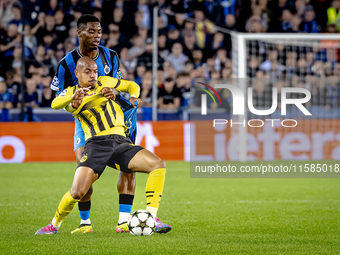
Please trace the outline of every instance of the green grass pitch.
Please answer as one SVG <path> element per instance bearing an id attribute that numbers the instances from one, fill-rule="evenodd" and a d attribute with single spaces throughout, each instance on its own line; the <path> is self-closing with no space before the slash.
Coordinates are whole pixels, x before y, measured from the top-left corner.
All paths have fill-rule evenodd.
<path id="1" fill-rule="evenodd" d="M 49 223 L 63 194 L 70 188 L 74 173 L 75 163 L 33 163 L 0 165 L 0 254 L 18 254 L 22 253 L 41 254 L 194 254 L 339 254 L 340 179 L 190 179 L 189 163 L 179 162 L 167 162 L 167 173 L 163 198 L 158 215 L 161 220 L 172 225 L 173 230 L 167 234 L 155 234 L 149 237 L 138 237 L 127 234 L 118 234 L 114 232 L 118 216 L 118 194 L 116 188 L 118 174 L 117 170 L 107 169 L 102 176 L 94 185 L 91 216 L 94 233 L 84 235 L 72 235 L 69 233 L 79 225 L 79 214 L 77 208 L 66 218 L 57 234 L 48 236 L 33 236 L 36 231 Z M 145 208 L 144 189 L 147 175 L 139 173 L 137 177 L 137 185 L 133 210 Z M 335 163 L 331 161 L 322 161 L 328 163 Z M 248 164 L 260 164 L 260 162 Z"/>

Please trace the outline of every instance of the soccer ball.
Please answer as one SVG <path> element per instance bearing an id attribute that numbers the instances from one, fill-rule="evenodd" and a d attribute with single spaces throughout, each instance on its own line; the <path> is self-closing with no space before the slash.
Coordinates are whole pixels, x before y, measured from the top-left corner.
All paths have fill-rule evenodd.
<path id="1" fill-rule="evenodd" d="M 145 210 L 138 210 L 134 212 L 133 212 L 130 217 L 127 224 L 128 226 L 129 231 L 132 235 L 141 236 L 147 236 L 152 235 L 155 229 L 155 227 L 156 223 L 154 218 L 150 212 Z"/>

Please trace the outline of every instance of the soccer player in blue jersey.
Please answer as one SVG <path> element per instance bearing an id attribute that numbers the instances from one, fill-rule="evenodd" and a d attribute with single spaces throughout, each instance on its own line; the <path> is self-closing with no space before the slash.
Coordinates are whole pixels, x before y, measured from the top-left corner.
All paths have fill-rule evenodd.
<path id="1" fill-rule="evenodd" d="M 98 67 L 98 76 L 110 76 L 116 78 L 121 78 L 119 67 L 119 61 L 117 53 L 114 51 L 99 45 L 101 39 L 102 31 L 99 19 L 92 15 L 86 14 L 80 17 L 77 22 L 78 35 L 80 44 L 78 48 L 70 52 L 60 61 L 54 78 L 51 84 L 51 89 L 55 91 L 58 95 L 68 87 L 77 85 L 78 80 L 75 74 L 76 66 L 77 62 L 81 57 L 85 56 L 89 57 L 95 61 Z M 117 187 L 119 194 L 119 214 L 118 225 L 116 228 L 116 233 L 124 232 L 128 232 L 127 225 L 127 221 L 132 209 L 135 189 L 135 173 L 128 174 L 120 171 Z M 93 190 L 92 185 L 86 195 L 79 201 L 78 206 L 81 219 L 80 226 L 70 233 L 89 233 L 93 231 L 90 219 L 91 197 Z M 127 135 L 131 138 L 134 143 L 135 139 L 136 118 L 133 116 L 136 106 L 131 105 L 130 102 L 119 96 L 117 91 L 108 88 L 103 90 L 103 95 L 110 99 L 116 98 L 121 106 L 125 116 L 125 121 L 132 116 L 134 120 Z M 78 165 L 84 149 L 85 142 L 84 133 L 79 121 L 75 120 L 74 149 L 77 161 Z M 161 234 L 163 226 L 168 228 L 169 226 L 159 221 L 157 228 Z M 72 107 L 76 108 L 80 105 L 80 101 L 72 101 Z"/>

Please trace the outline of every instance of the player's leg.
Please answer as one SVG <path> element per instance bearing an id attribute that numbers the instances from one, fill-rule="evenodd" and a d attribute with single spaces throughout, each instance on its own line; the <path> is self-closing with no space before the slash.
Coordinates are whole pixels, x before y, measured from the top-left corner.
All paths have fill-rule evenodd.
<path id="1" fill-rule="evenodd" d="M 92 184 L 89 190 L 86 194 L 78 203 L 78 208 L 81 220 L 80 222 L 80 226 L 78 228 L 71 232 L 72 233 L 91 233 L 93 230 L 90 219 L 91 201 L 91 196 L 93 192 L 93 189 Z M 77 120 L 75 120 L 75 125 L 74 144 L 74 148 L 77 164 L 78 165 L 82 157 L 82 154 L 84 150 L 85 142 L 84 132 L 83 131 L 80 122 Z"/>
<path id="2" fill-rule="evenodd" d="M 164 185 L 166 169 L 166 165 L 164 161 L 151 152 L 145 149 L 143 149 L 138 152 L 135 155 L 130 161 L 128 165 L 128 169 L 130 169 L 134 172 L 141 172 L 148 173 L 149 175 L 146 186 L 146 193 L 147 205 L 146 210 L 150 211 L 156 220 L 156 227 L 155 232 L 160 233 L 166 233 L 171 230 L 171 226 L 167 224 L 162 223 L 157 217 L 157 213 L 161 199 Z"/>
<path id="3" fill-rule="evenodd" d="M 130 173 L 130 174 L 122 172 L 120 172 L 118 180 L 117 187 L 119 195 L 119 213 L 118 226 L 116 227 L 116 231 L 117 233 L 121 233 L 128 232 L 127 223 L 129 217 L 131 213 L 132 209 L 133 202 L 135 190 L 135 173 Z"/>
<path id="4" fill-rule="evenodd" d="M 98 174 L 94 172 L 91 168 L 82 166 L 77 168 L 74 178 L 71 190 L 65 193 L 50 224 L 46 227 L 42 228 L 35 233 L 36 235 L 49 234 L 56 234 L 61 224 L 66 217 L 74 208 L 78 202 L 87 192 L 94 181 L 98 179 Z"/>

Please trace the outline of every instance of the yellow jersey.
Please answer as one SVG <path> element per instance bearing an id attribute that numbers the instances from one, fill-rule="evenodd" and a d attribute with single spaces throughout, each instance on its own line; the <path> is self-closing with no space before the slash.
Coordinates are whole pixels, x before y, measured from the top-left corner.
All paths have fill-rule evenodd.
<path id="1" fill-rule="evenodd" d="M 52 102 L 52 109 L 60 109 L 64 108 L 68 111 L 72 113 L 75 118 L 80 122 L 85 134 L 85 140 L 86 140 L 94 136 L 98 136 L 116 134 L 126 137 L 125 133 L 126 129 L 123 112 L 118 102 L 105 98 L 101 92 L 104 87 L 114 88 L 121 92 L 126 92 L 135 97 L 138 98 L 140 94 L 140 86 L 134 82 L 125 80 L 121 80 L 107 76 L 100 76 L 95 87 L 87 92 L 79 107 L 75 109 L 69 104 L 73 101 L 71 97 L 78 88 L 79 90 L 79 84 L 67 88 L 56 98 Z"/>

